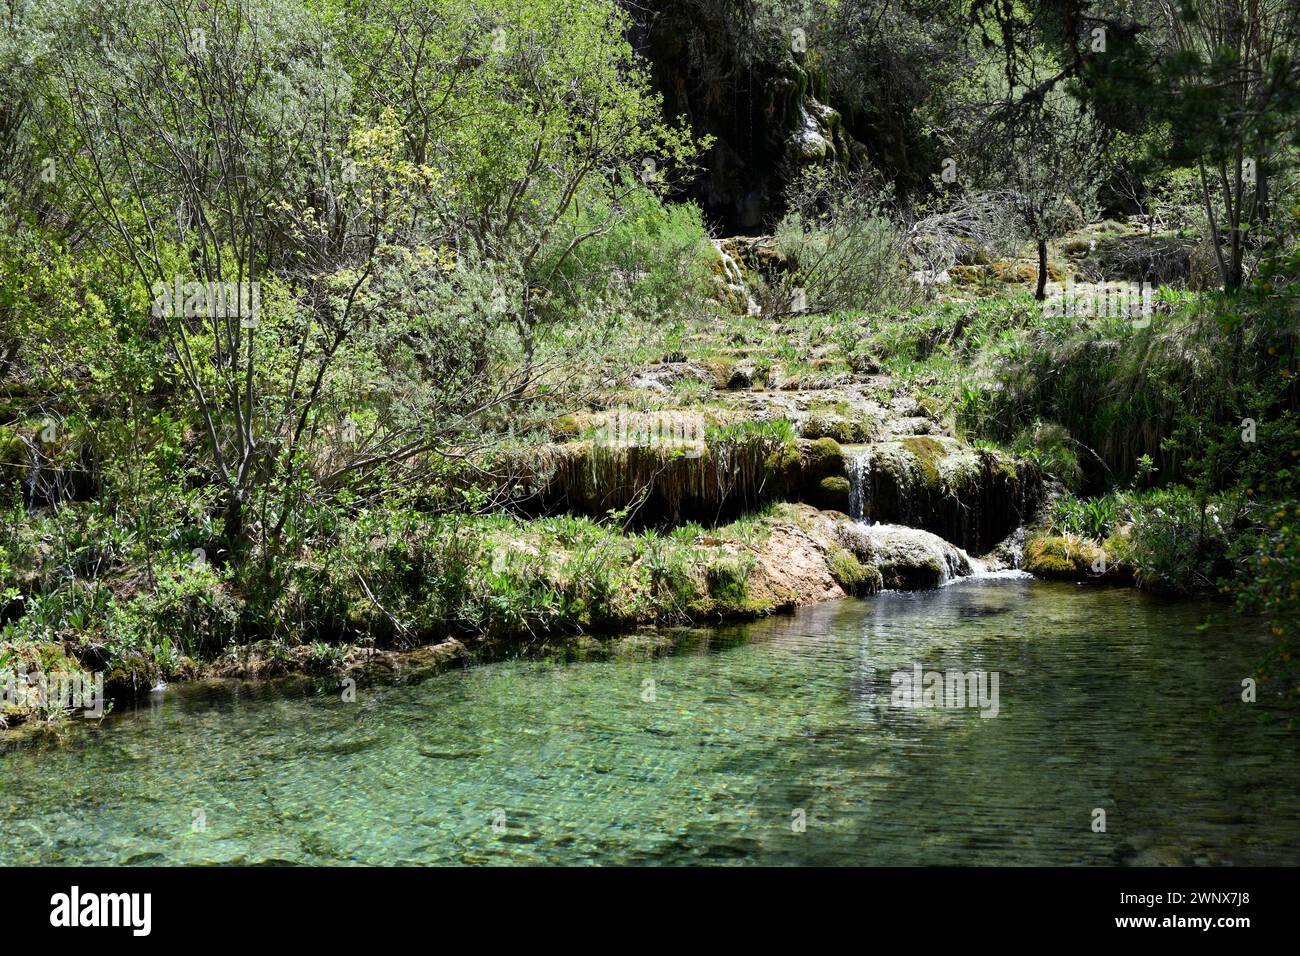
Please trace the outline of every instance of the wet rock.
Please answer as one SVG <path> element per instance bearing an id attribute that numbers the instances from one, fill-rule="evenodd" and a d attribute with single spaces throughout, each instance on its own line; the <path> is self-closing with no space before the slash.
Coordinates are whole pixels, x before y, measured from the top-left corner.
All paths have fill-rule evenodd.
<path id="1" fill-rule="evenodd" d="M 920 529 L 893 525 L 860 525 L 844 532 L 860 560 L 864 557 L 879 569 L 884 587 L 899 590 L 919 590 L 939 587 L 955 578 L 969 575 L 974 571 L 970 558 L 962 551 L 936 535 Z"/>
<path id="2" fill-rule="evenodd" d="M 638 521 L 717 520 L 720 515 L 734 514 L 784 496 L 800 482 L 800 458 L 792 443 L 763 434 L 723 442 L 682 440 L 653 444 L 605 444 L 591 439 L 540 448 L 510 466 L 513 483 L 528 500 L 540 508 L 601 516 L 611 510 L 636 504 Z"/>
<path id="3" fill-rule="evenodd" d="M 793 270 L 795 265 L 777 246 L 775 237 L 770 235 L 736 236 L 726 240 L 726 247 L 745 268 L 761 275 L 765 278 L 771 280 Z"/>
<path id="4" fill-rule="evenodd" d="M 901 417 L 891 419 L 885 428 L 884 438 L 903 438 L 915 435 L 937 435 L 946 434 L 942 426 L 927 417 Z"/>
<path id="5" fill-rule="evenodd" d="M 861 468 L 863 519 L 873 522 L 902 524 L 923 529 L 976 553 L 987 551 L 1030 517 L 1041 490 L 1041 476 L 1032 464 L 992 450 L 971 448 L 945 435 L 910 435 L 868 446 Z"/>

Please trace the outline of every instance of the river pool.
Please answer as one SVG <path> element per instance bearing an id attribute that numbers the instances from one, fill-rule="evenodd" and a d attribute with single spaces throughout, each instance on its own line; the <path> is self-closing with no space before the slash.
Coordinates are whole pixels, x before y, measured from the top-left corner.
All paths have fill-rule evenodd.
<path id="1" fill-rule="evenodd" d="M 1136 592 L 1007 578 L 963 580 L 940 590 L 835 602 L 748 625 L 682 632 L 674 653 L 655 656 L 629 641 L 619 653 L 595 660 L 517 659 L 448 671 L 413 683 L 360 688 L 353 703 L 331 689 L 308 696 L 273 682 L 175 687 L 95 726 L 77 727 L 61 742 L 11 748 L 0 757 L 0 864 L 545 864 L 1296 864 L 1300 853 L 1300 742 L 1264 703 L 1242 703 L 1240 684 L 1266 650 L 1261 631 L 1218 606 L 1164 600 Z M 900 707 L 900 676 L 920 671 L 996 675 L 996 706 Z"/>

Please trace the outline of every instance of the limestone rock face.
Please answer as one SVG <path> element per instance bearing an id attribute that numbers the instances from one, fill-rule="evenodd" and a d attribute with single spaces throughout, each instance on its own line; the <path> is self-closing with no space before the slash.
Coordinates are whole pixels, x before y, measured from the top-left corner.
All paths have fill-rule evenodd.
<path id="1" fill-rule="evenodd" d="M 646 57 L 653 83 L 663 97 L 666 116 L 688 116 L 695 134 L 712 136 L 712 146 L 701 160 L 702 171 L 689 185 L 690 196 L 701 205 L 707 217 L 727 234 L 754 233 L 782 214 L 784 189 L 806 168 L 825 165 L 845 170 L 864 161 L 867 147 L 852 133 L 844 115 L 836 109 L 825 70 L 795 42 L 782 48 L 757 50 L 746 38 L 752 33 L 731 20 L 740 14 L 734 5 L 693 3 L 689 0 L 667 0 L 658 4 L 631 5 L 633 43 Z"/>
<path id="2" fill-rule="evenodd" d="M 1008 535 L 1032 513 L 1041 483 L 1032 464 L 991 450 L 972 448 L 947 435 L 913 435 L 867 445 L 850 476 L 861 484 L 862 518 L 867 521 L 904 524 L 929 531 L 975 553 L 984 553 Z"/>

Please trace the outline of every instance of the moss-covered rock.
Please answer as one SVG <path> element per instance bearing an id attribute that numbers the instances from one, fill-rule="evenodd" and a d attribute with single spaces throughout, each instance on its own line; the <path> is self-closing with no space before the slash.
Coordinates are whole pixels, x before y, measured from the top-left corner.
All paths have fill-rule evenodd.
<path id="1" fill-rule="evenodd" d="M 155 686 L 161 676 L 159 669 L 153 661 L 141 655 L 127 655 L 114 661 L 104 677 L 105 694 L 112 698 L 131 698 Z"/>
<path id="2" fill-rule="evenodd" d="M 993 450 L 972 448 L 944 435 L 914 435 L 869 446 L 862 469 L 864 518 L 870 521 L 908 525 L 930 531 L 976 554 L 985 552 L 1021 524 L 1031 514 L 1041 495 L 1041 477 L 1033 464 Z"/>
<path id="3" fill-rule="evenodd" d="M 862 563 L 853 553 L 843 548 L 835 548 L 830 553 L 829 564 L 831 572 L 839 586 L 848 594 L 855 596 L 864 596 L 878 593 L 884 585 L 881 571 L 874 566 Z"/>
<path id="4" fill-rule="evenodd" d="M 593 439 L 538 448 L 501 465 L 499 470 L 510 479 L 524 507 L 591 515 L 604 515 L 611 510 L 635 506 L 637 520 L 645 523 L 674 522 L 684 520 L 716 520 L 723 515 L 734 515 L 788 495 L 801 481 L 801 460 L 792 439 L 760 431 L 713 440 L 638 444 L 616 444 Z"/>
<path id="5" fill-rule="evenodd" d="M 819 482 L 817 488 L 817 497 L 819 506 L 825 508 L 847 513 L 849 507 L 850 484 L 847 478 L 840 476 L 828 476 Z"/>
<path id="6" fill-rule="evenodd" d="M 841 476 L 845 473 L 846 459 L 839 443 L 831 437 L 822 437 L 801 445 L 801 452 L 805 479 L 809 484 L 829 476 Z"/>
<path id="7" fill-rule="evenodd" d="M 854 444 L 870 442 L 880 437 L 880 428 L 877 423 L 864 417 L 820 412 L 812 415 L 802 424 L 801 431 L 802 436 L 809 439 L 830 438 L 841 444 Z"/>
<path id="8" fill-rule="evenodd" d="M 582 430 L 582 421 L 577 415 L 570 414 L 559 417 L 552 421 L 549 427 L 549 431 L 552 437 L 558 440 L 578 438 Z"/>
<path id="9" fill-rule="evenodd" d="M 1036 535 L 1025 543 L 1021 568 L 1037 577 L 1065 581 L 1106 580 L 1118 583 L 1132 579 L 1128 568 L 1115 554 L 1099 543 L 1073 536 Z"/>
<path id="10" fill-rule="evenodd" d="M 718 389 L 726 389 L 731 381 L 733 371 L 737 363 L 736 359 L 725 356 L 715 356 L 702 361 L 702 366 L 711 377 L 714 387 Z"/>
<path id="11" fill-rule="evenodd" d="M 24 470 L 23 466 L 27 460 L 27 448 L 19 435 L 12 427 L 0 425 L 0 493 L 7 487 L 15 487 L 20 484 Z"/>
<path id="12" fill-rule="evenodd" d="M 861 562 L 864 558 L 878 567 L 885 587 L 901 590 L 916 590 L 936 588 L 955 578 L 969 575 L 973 569 L 966 554 L 938 536 L 920 529 L 889 525 L 856 526 L 843 532 L 846 543 Z"/>

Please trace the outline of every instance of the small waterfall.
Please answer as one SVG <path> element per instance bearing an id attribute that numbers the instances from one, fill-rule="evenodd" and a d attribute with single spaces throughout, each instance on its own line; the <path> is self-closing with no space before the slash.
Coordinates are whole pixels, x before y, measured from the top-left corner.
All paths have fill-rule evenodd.
<path id="1" fill-rule="evenodd" d="M 865 518 L 866 494 L 866 483 L 870 473 L 870 455 L 869 450 L 862 450 L 850 456 L 847 463 L 848 475 L 850 485 L 849 500 L 849 515 L 855 521 L 862 522 Z"/>
<path id="2" fill-rule="evenodd" d="M 972 577 L 987 578 L 1002 578 L 1021 579 L 1033 576 L 1020 569 L 1026 530 L 1023 525 L 1017 529 L 995 549 L 983 558 L 971 558 Z"/>
<path id="3" fill-rule="evenodd" d="M 723 240 L 714 239 L 712 243 L 722 262 L 728 290 L 745 301 L 747 315 L 756 316 L 761 313 L 761 308 L 750 292 L 745 282 L 743 272 L 738 261 L 726 250 Z"/>

